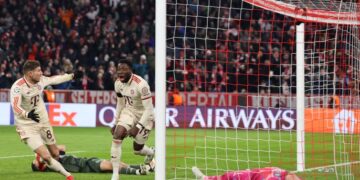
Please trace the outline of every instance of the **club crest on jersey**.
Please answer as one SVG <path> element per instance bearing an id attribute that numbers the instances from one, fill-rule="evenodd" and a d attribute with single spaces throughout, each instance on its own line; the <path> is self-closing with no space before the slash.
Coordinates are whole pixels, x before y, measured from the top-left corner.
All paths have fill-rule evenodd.
<path id="1" fill-rule="evenodd" d="M 142 92 L 143 94 L 147 94 L 149 91 L 147 87 L 143 87 L 145 88 L 142 88 Z"/>
<path id="2" fill-rule="evenodd" d="M 134 94 L 134 90 L 132 88 L 131 91 L 130 91 L 132 95 Z"/>
<path id="3" fill-rule="evenodd" d="M 16 94 L 20 93 L 20 88 L 19 87 L 15 87 L 14 89 L 14 93 L 16 93 Z"/>

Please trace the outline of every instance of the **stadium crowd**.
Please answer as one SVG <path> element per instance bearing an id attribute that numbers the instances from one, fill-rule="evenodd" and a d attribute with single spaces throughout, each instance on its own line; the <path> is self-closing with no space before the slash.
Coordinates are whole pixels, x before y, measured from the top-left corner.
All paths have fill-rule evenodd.
<path id="1" fill-rule="evenodd" d="M 95 1 L 85 0 L 64 0 L 60 1 L 52 0 L 23 1 L 17 0 L 0 0 L 0 88 L 9 88 L 12 83 L 21 76 L 20 65 L 27 59 L 40 60 L 45 75 L 53 75 L 76 71 L 83 73 L 83 78 L 79 81 L 52 87 L 56 89 L 71 89 L 112 90 L 115 76 L 116 63 L 120 59 L 129 59 L 133 61 L 135 73 L 140 75 L 148 81 L 152 90 L 154 90 L 155 57 L 154 52 L 155 42 L 155 0 L 99 0 Z M 245 93 L 249 92 L 290 94 L 295 92 L 295 23 L 293 19 L 263 10 L 255 10 L 248 5 L 239 1 L 220 1 L 223 8 L 217 8 L 217 1 L 180 1 L 169 0 L 167 8 L 168 15 L 167 34 L 167 89 L 171 91 L 176 89 L 180 91 L 234 92 Z M 306 81 L 314 84 L 307 84 L 314 87 L 312 93 L 324 93 L 321 89 L 326 85 L 328 89 L 325 93 L 332 93 L 332 80 L 335 79 L 338 87 L 346 88 L 351 86 L 351 70 L 344 71 L 336 65 L 320 68 L 308 65 L 306 69 L 307 75 L 312 75 L 315 79 L 308 76 Z M 331 71 L 337 67 L 336 78 L 332 77 Z M 323 60 L 331 59 L 333 56 L 330 51 Z"/>
<path id="2" fill-rule="evenodd" d="M 170 0 L 168 4 L 168 12 L 167 41 L 168 49 L 167 66 L 168 90 L 177 89 L 181 91 L 229 92 L 270 94 L 281 94 L 288 95 L 296 92 L 296 59 L 295 55 L 296 49 L 296 21 L 292 18 L 254 7 L 240 1 L 189 1 L 188 9 L 178 1 Z M 313 43 L 306 44 L 306 50 L 316 48 L 316 52 L 305 55 L 305 69 L 306 93 L 321 94 L 332 94 L 334 79 L 336 83 L 336 89 L 339 94 L 348 93 L 352 85 L 352 71 L 347 62 L 348 56 L 341 50 L 345 47 L 345 33 L 338 33 L 339 38 L 337 43 L 336 64 L 334 58 L 335 41 L 329 40 L 336 35 L 333 27 L 326 24 L 306 23 L 306 40 Z M 315 34 L 316 29 L 322 30 Z M 335 69 L 336 73 L 332 73 Z"/>
<path id="3" fill-rule="evenodd" d="M 116 78 L 115 65 L 119 59 L 129 59 L 133 61 L 135 72 L 148 80 L 153 88 L 154 56 L 155 0 L 133 0 L 99 0 L 95 1 L 85 0 L 60 0 L 40 0 L 32 1 L 10 0 L 0 0 L 0 7 L 0 80 L 0 88 L 9 88 L 14 81 L 22 76 L 20 67 L 26 59 L 41 61 L 44 75 L 54 75 L 77 71 L 83 74 L 83 78 L 77 82 L 55 86 L 56 89 L 74 89 L 113 90 L 113 79 Z"/>

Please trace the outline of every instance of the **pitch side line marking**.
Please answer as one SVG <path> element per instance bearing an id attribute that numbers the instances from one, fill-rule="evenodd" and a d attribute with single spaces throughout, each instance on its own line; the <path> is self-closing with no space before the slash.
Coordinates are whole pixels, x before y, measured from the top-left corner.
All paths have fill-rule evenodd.
<path id="1" fill-rule="evenodd" d="M 355 162 L 350 162 L 337 164 L 325 166 L 323 166 L 311 168 L 306 169 L 303 171 L 301 172 L 312 171 L 321 169 L 334 167 L 345 166 L 349 165 L 356 164 L 360 163 L 360 161 L 353 161 Z M 293 173 L 299 173 L 302 171 L 290 171 Z"/>
<path id="2" fill-rule="evenodd" d="M 5 159 L 18 158 L 27 157 L 31 157 L 35 155 L 33 154 L 31 155 L 26 155 L 12 156 L 4 156 L 0 157 L 0 159 Z M 83 153 L 88 151 L 69 151 L 71 152 L 67 152 L 70 154 Z"/>

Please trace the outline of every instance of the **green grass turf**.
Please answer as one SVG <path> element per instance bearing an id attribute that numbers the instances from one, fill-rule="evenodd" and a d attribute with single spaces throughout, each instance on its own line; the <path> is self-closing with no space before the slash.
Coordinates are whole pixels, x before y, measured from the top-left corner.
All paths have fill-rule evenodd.
<path id="1" fill-rule="evenodd" d="M 241 131 L 218 129 L 219 130 L 201 129 L 173 129 L 167 131 L 167 167 L 169 169 L 167 176 L 168 179 L 185 177 L 186 179 L 193 178 L 191 167 L 195 165 L 206 174 L 211 175 L 221 174 L 229 170 L 233 170 L 264 167 L 275 166 L 291 171 L 296 171 L 296 132 L 264 131 Z M 336 150 L 335 157 L 337 164 L 352 161 L 360 161 L 359 139 L 359 135 L 341 135 L 333 136 L 333 134 L 310 134 L 309 132 L 306 136 L 306 168 L 313 168 L 332 165 L 334 164 L 334 153 L 333 149 L 335 141 Z M 336 179 L 335 168 L 333 168 L 311 170 L 304 173 L 298 173 L 303 179 Z M 360 179 L 360 163 L 349 166 L 339 166 L 337 169 L 339 179 Z"/>
<path id="2" fill-rule="evenodd" d="M 199 167 L 204 173 L 211 175 L 220 174 L 228 170 L 232 170 L 272 166 L 277 166 L 291 171 L 296 169 L 296 133 L 273 131 L 249 131 L 189 129 L 167 129 L 167 162 L 166 171 L 167 175 L 167 179 L 193 179 L 194 177 L 191 172 L 191 167 L 195 165 Z M 65 178 L 56 173 L 35 173 L 31 171 L 30 164 L 33 159 L 33 154 L 29 148 L 20 141 L 14 127 L 10 126 L 0 126 L 0 179 L 9 180 L 27 179 L 28 180 L 49 179 L 56 180 Z M 306 134 L 306 168 L 316 167 L 330 165 L 334 164 L 333 141 L 334 138 L 337 152 L 351 152 L 349 153 L 336 153 L 336 158 L 339 164 L 343 162 L 346 157 L 352 161 L 359 161 L 359 136 L 334 136 L 331 134 Z M 66 144 L 68 153 L 72 152 L 79 157 L 97 157 L 105 159 L 109 158 L 111 142 L 111 136 L 107 128 L 65 128 L 55 127 L 54 129 L 58 144 Z M 126 139 L 123 144 L 123 151 L 122 160 L 129 164 L 139 164 L 143 162 L 143 157 L 137 156 L 132 153 L 132 143 L 131 139 Z M 356 164 L 347 169 L 342 166 L 336 169 L 340 175 L 338 179 L 360 179 L 360 165 Z M 299 174 L 303 179 L 336 179 L 335 174 L 330 172 L 315 170 Z M 84 180 L 111 179 L 111 174 L 100 173 L 98 174 L 76 173 L 74 175 L 77 180 Z M 128 176 L 122 175 L 123 179 L 154 179 L 154 173 L 146 176 Z M 149 146 L 154 146 L 154 131 L 148 141 Z M 345 175 L 351 169 L 352 174 Z M 24 157 L 12 157 L 14 156 L 26 156 Z"/>
<path id="3" fill-rule="evenodd" d="M 22 179 L 31 180 L 59 180 L 66 178 L 54 172 L 31 172 L 31 162 L 34 158 L 33 154 L 29 148 L 21 142 L 13 126 L 0 126 L 0 180 L 18 180 Z M 67 152 L 71 154 L 70 152 L 83 151 L 72 154 L 80 157 L 98 157 L 104 159 L 109 159 L 111 143 L 112 138 L 108 128 L 71 128 L 55 127 L 54 130 L 58 145 L 59 144 L 65 144 L 67 147 Z M 123 146 L 123 151 L 122 160 L 129 164 L 139 164 L 143 163 L 144 158 L 133 154 L 132 147 L 132 143 L 131 139 L 125 139 Z M 111 179 L 111 173 L 74 173 L 75 180 L 98 180 Z M 145 180 L 154 179 L 154 173 L 146 176 L 122 175 L 122 179 Z M 153 133 L 149 139 L 149 145 L 154 146 L 154 135 Z M 11 156 L 27 156 L 25 157 L 9 157 Z"/>

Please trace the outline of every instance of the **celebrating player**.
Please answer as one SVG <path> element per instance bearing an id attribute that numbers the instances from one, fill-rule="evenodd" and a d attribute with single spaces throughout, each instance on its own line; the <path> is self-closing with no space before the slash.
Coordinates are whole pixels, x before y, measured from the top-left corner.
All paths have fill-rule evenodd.
<path id="1" fill-rule="evenodd" d="M 112 180 L 119 180 L 119 170 L 121 155 L 121 148 L 123 139 L 128 135 L 134 138 L 133 146 L 134 154 L 147 156 L 147 161 L 144 163 L 149 163 L 149 161 L 153 159 L 154 153 L 154 149 L 147 147 L 145 143 L 153 126 L 154 120 L 153 107 L 150 89 L 148 83 L 138 75 L 132 73 L 132 65 L 130 61 L 122 60 L 118 65 L 117 74 L 118 72 L 118 78 L 115 83 L 115 90 L 117 94 L 117 102 L 115 118 L 115 125 L 113 128 L 113 138 L 111 150 L 111 161 L 113 168 Z"/>
<path id="2" fill-rule="evenodd" d="M 66 154 L 66 150 L 64 145 L 58 145 L 58 147 L 60 152 L 60 156 L 59 161 L 67 171 L 74 173 L 105 173 L 112 172 L 112 165 L 110 161 L 97 158 L 93 157 L 94 158 L 82 158 L 76 157 L 72 155 Z M 153 161 L 148 165 L 143 164 L 139 165 L 128 165 L 124 163 L 120 162 L 120 169 L 119 174 L 138 175 L 147 175 L 149 171 L 155 168 L 155 162 Z M 49 169 L 47 165 L 43 162 L 40 156 L 36 154 L 36 158 L 33 161 L 31 165 L 33 171 L 47 172 L 51 172 L 54 170 Z"/>
<path id="3" fill-rule="evenodd" d="M 193 167 L 192 170 L 193 174 L 195 175 L 197 179 L 206 180 L 259 180 L 301 180 L 299 177 L 294 174 L 290 173 L 287 171 L 276 167 L 272 167 L 260 168 L 248 170 L 230 171 L 218 176 L 207 176 L 202 173 L 197 167 Z"/>
<path id="4" fill-rule="evenodd" d="M 49 85 L 59 84 L 73 79 L 75 74 L 67 74 L 49 77 L 43 76 L 39 61 L 27 60 L 22 69 L 24 76 L 16 81 L 12 86 L 10 91 L 11 105 L 13 109 L 15 120 L 16 129 L 22 141 L 26 144 L 44 160 L 49 168 L 66 176 L 66 180 L 72 180 L 73 176 L 67 171 L 63 167 L 57 160 L 59 156 L 56 144 L 56 142 L 52 127 L 50 125 L 48 116 L 44 102 L 41 95 L 45 87 Z"/>

